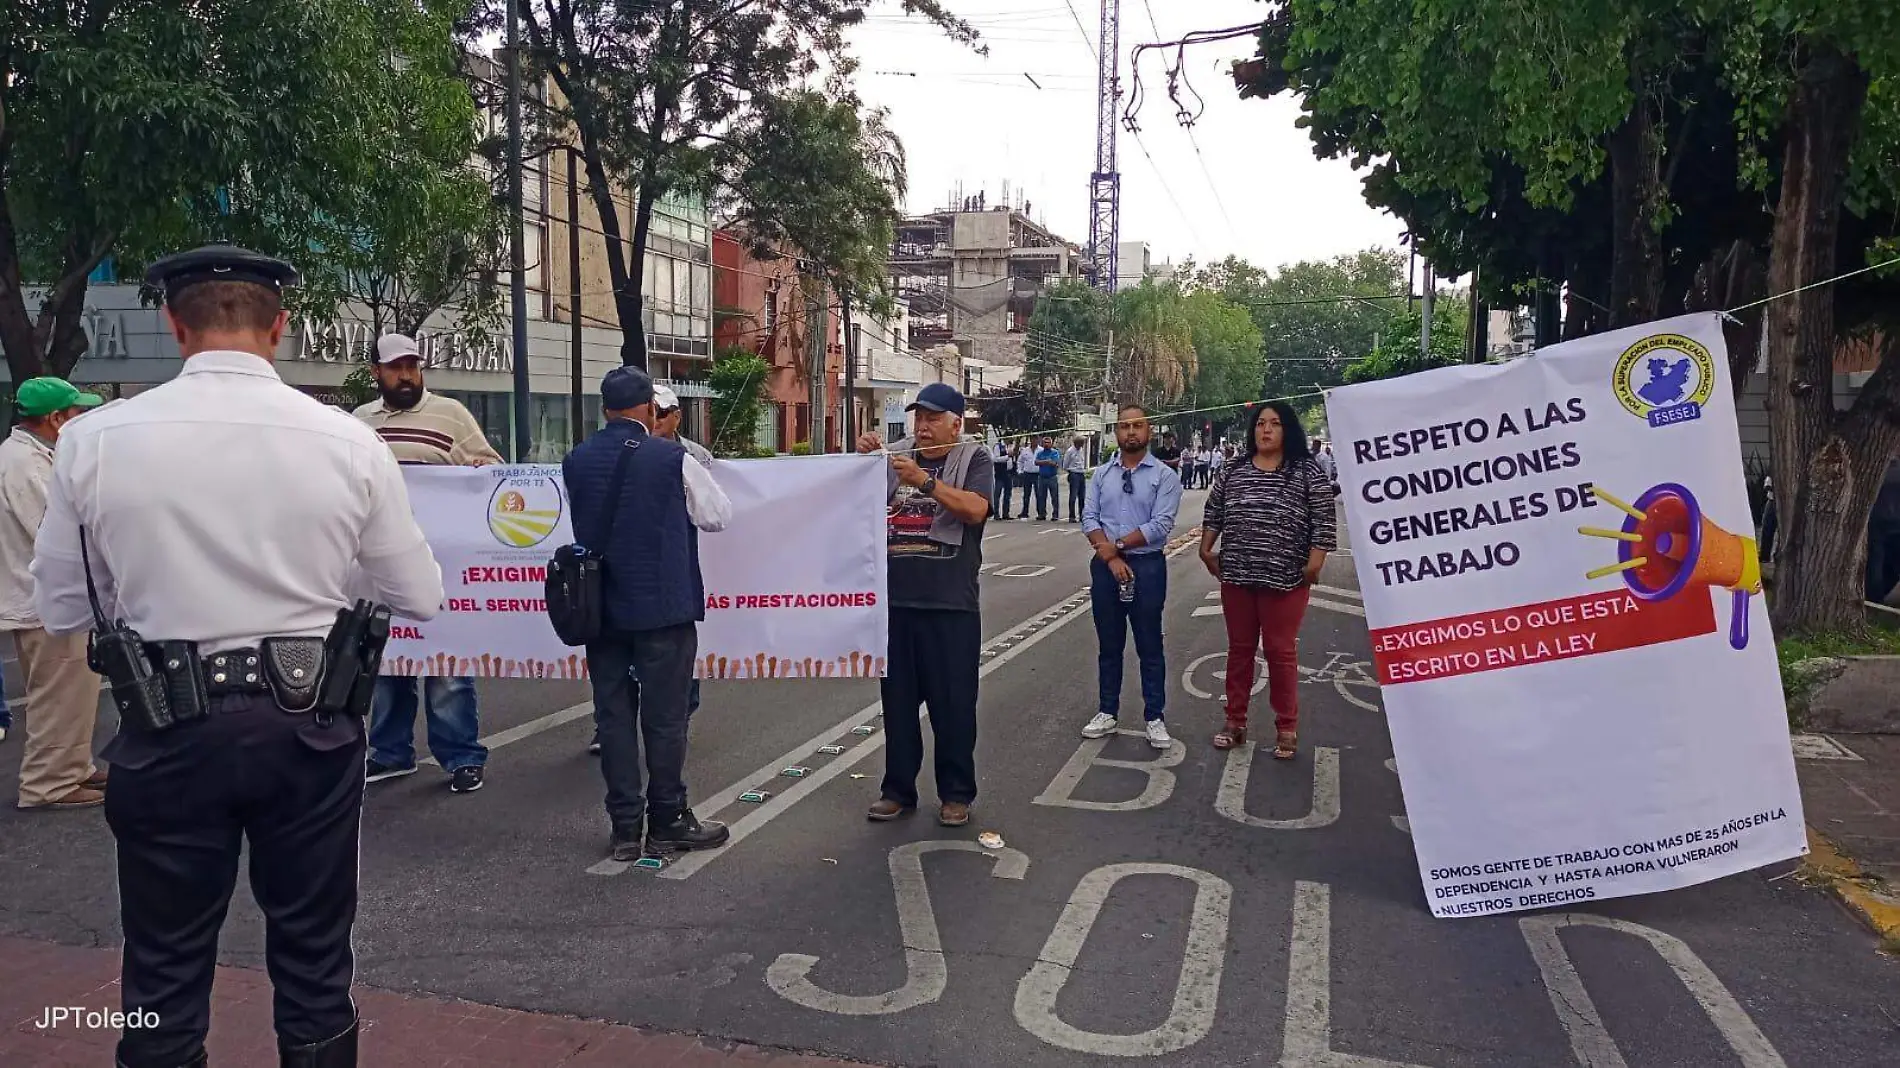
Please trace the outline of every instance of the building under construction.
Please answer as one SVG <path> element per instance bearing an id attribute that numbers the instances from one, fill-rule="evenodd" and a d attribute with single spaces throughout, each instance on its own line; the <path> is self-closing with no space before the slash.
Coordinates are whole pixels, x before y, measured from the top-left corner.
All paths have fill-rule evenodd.
<path id="1" fill-rule="evenodd" d="M 1082 276 L 1082 251 L 1032 218 L 1028 201 L 990 207 L 983 192 L 969 197 L 952 196 L 954 206 L 902 221 L 889 262 L 899 297 L 910 309 L 910 345 L 918 352 L 955 343 L 968 357 L 996 369 L 984 377 L 989 386 L 1014 380 L 1023 364 L 1026 333 L 1038 297 L 1050 283 Z"/>

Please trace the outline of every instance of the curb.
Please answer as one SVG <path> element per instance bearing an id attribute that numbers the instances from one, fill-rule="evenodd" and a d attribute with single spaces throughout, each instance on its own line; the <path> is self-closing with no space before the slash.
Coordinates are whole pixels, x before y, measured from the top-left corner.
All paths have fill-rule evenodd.
<path id="1" fill-rule="evenodd" d="M 1878 878 L 1863 871 L 1853 859 L 1841 851 L 1821 833 L 1810 827 L 1808 833 L 1810 852 L 1804 863 L 1804 870 L 1815 880 L 1822 883 L 1881 938 L 1888 951 L 1900 952 L 1900 896 Z"/>

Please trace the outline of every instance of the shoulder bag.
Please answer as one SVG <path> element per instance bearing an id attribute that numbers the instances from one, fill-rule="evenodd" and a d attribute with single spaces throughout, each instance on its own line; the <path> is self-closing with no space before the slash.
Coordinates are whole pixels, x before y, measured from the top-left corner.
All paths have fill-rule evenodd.
<path id="1" fill-rule="evenodd" d="M 616 460 L 605 503 L 605 521 L 593 549 L 579 542 L 558 548 L 547 568 L 545 583 L 546 608 L 557 636 L 568 646 L 582 646 L 597 640 L 603 632 L 604 571 L 607 565 L 605 552 L 611 541 L 629 463 L 640 442 L 631 439 L 624 443 Z"/>

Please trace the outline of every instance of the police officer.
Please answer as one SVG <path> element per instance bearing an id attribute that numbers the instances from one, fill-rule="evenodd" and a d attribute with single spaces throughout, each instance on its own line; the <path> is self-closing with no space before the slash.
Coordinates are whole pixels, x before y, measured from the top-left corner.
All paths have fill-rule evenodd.
<path id="1" fill-rule="evenodd" d="M 41 621 L 55 635 L 95 630 L 95 652 L 123 714 L 119 732 L 102 754 L 114 766 L 106 816 L 115 838 L 123 933 L 122 1007 L 156 1024 L 123 1031 L 116 1062 L 128 1068 L 203 1066 L 218 934 L 232 896 L 242 844 L 249 842 L 252 892 L 264 916 L 281 1063 L 302 1068 L 355 1066 L 358 1022 L 350 993 L 365 745 L 361 718 L 312 710 L 312 640 L 321 641 L 359 592 L 410 618 L 431 618 L 444 598 L 440 571 L 412 515 L 400 468 L 372 429 L 281 382 L 272 361 L 287 325 L 281 291 L 299 280 L 292 265 L 231 246 L 212 246 L 158 260 L 145 280 L 164 294 L 166 319 L 185 361 L 176 379 L 72 424 L 62 437 L 32 567 Z M 136 712 L 106 661 L 109 648 L 143 650 L 170 695 L 166 717 Z M 145 643 L 110 643 L 125 632 L 99 621 L 88 592 L 88 570 L 106 610 Z M 322 677 L 354 677 L 325 667 Z"/>

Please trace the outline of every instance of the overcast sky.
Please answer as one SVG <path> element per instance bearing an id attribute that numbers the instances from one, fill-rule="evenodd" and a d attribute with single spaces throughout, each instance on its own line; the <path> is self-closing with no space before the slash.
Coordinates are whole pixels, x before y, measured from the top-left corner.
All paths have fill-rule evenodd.
<path id="1" fill-rule="evenodd" d="M 1073 243 L 1087 241 L 1088 180 L 1095 161 L 1096 67 L 1091 51 L 1099 34 L 1100 0 L 947 0 L 947 6 L 977 25 L 991 51 L 985 58 L 947 40 L 924 20 L 903 18 L 894 4 L 875 9 L 868 24 L 853 32 L 854 49 L 862 64 L 857 83 L 866 101 L 886 108 L 908 151 L 911 185 L 909 208 L 918 212 L 949 206 L 951 190 L 961 181 L 966 196 L 987 190 L 990 206 L 1000 204 L 1004 180 L 1009 180 L 1012 200 L 1024 189 L 1036 216 Z M 1203 264 L 1234 253 L 1264 267 L 1333 256 L 1373 246 L 1397 247 L 1402 223 L 1363 204 L 1359 175 L 1343 161 L 1317 161 L 1293 99 L 1240 100 L 1226 71 L 1232 61 L 1253 54 L 1252 38 L 1189 48 L 1186 76 L 1207 104 L 1193 132 L 1206 164 L 1205 173 L 1166 93 L 1161 53 L 1144 54 L 1140 74 L 1147 91 L 1139 139 L 1121 129 L 1122 239 L 1148 241 L 1156 262 L 1192 257 Z M 1133 91 L 1128 55 L 1137 44 L 1258 21 L 1267 6 L 1254 0 L 1122 0 L 1121 35 L 1123 106 Z"/>

